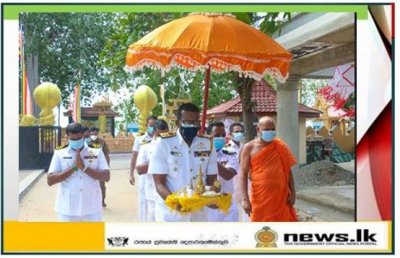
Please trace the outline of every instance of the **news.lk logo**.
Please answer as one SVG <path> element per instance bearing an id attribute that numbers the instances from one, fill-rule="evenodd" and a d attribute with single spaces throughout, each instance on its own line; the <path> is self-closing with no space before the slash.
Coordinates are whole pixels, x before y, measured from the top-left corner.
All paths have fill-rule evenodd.
<path id="1" fill-rule="evenodd" d="M 341 245 L 377 245 L 376 233 L 370 233 L 369 229 L 357 229 L 355 236 L 348 233 L 329 233 L 331 234 L 323 233 L 285 233 L 283 238 L 285 245 L 328 245 L 332 244 Z"/>

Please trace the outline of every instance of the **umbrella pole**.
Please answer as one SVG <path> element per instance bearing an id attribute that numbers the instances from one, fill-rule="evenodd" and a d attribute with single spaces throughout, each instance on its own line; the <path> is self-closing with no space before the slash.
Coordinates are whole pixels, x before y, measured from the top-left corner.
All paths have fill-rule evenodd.
<path id="1" fill-rule="evenodd" d="M 207 110 L 208 98 L 209 89 L 210 73 L 210 66 L 209 66 L 206 71 L 205 85 L 205 89 L 203 103 L 203 108 L 201 125 L 201 129 L 200 133 L 203 134 L 204 134 L 205 130 L 205 123 Z"/>

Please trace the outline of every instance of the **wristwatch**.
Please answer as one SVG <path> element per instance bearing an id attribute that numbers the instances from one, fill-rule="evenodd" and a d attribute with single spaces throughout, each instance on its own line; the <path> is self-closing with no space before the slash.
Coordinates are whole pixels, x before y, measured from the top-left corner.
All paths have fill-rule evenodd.
<path id="1" fill-rule="evenodd" d="M 83 170 L 85 173 L 86 171 L 89 167 L 85 166 Z"/>

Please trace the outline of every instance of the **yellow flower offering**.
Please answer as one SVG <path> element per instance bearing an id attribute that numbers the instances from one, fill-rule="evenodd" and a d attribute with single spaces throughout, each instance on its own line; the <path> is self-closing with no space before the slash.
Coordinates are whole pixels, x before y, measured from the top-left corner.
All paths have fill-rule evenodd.
<path id="1" fill-rule="evenodd" d="M 183 214 L 193 213 L 200 210 L 206 206 L 211 205 L 217 205 L 218 209 L 227 214 L 229 210 L 231 203 L 231 194 L 222 194 L 207 196 L 195 194 L 191 197 L 185 194 L 181 195 L 180 193 L 174 193 L 169 195 L 165 201 L 165 203 L 172 211 L 177 209 L 178 204 L 181 206 L 180 213 Z"/>

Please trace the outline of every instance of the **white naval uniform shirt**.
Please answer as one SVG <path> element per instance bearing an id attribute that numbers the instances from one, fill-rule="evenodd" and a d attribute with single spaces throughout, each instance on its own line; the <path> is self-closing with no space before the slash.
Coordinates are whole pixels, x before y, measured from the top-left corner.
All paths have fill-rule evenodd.
<path id="1" fill-rule="evenodd" d="M 135 139 L 134 145 L 132 150 L 138 152 L 139 152 L 141 145 L 142 144 L 146 142 L 150 142 L 152 139 L 152 137 L 148 134 L 147 130 L 143 135 L 139 136 L 138 135 Z"/>
<path id="2" fill-rule="evenodd" d="M 223 148 L 217 152 L 217 162 L 222 163 L 226 168 L 230 168 L 234 169 L 238 174 L 239 168 L 239 161 L 237 157 L 235 152 L 231 152 L 228 148 Z M 219 175 L 218 176 L 218 180 L 221 181 L 221 191 L 227 193 L 231 193 L 231 195 L 234 191 L 233 182 L 233 177 L 232 179 L 228 181 L 223 178 Z"/>
<path id="3" fill-rule="evenodd" d="M 140 152 L 141 147 L 142 147 L 148 144 L 152 141 L 152 137 L 149 135 L 147 131 L 142 135 L 137 137 L 136 137 L 133 148 L 133 152 L 134 151 L 138 152 L 138 156 L 139 155 L 141 151 Z M 138 176 L 138 180 L 139 196 L 139 200 L 142 200 L 143 203 L 146 198 L 145 195 L 145 177 L 144 175 L 140 175 Z"/>
<path id="4" fill-rule="evenodd" d="M 137 165 L 149 164 L 150 156 L 155 145 L 156 140 L 154 137 L 151 142 L 152 143 L 141 145 L 140 150 L 137 160 Z M 154 201 L 156 192 L 154 182 L 153 175 L 152 175 L 148 173 L 140 176 L 144 178 L 145 195 L 146 199 L 146 200 L 150 200 Z"/>
<path id="5" fill-rule="evenodd" d="M 238 159 L 240 159 L 240 155 L 239 157 L 240 152 L 243 147 L 243 145 L 240 141 L 240 146 L 237 146 L 235 142 L 231 139 L 228 143 L 228 146 L 225 148 L 231 152 L 236 152 L 236 155 Z"/>
<path id="6" fill-rule="evenodd" d="M 219 221 L 230 222 L 239 221 L 239 215 L 236 203 L 235 202 L 232 197 L 231 205 L 229 209 L 229 213 L 226 214 L 218 210 L 214 210 L 210 209 L 210 221 L 218 222 Z M 223 165 L 227 168 L 233 168 L 238 174 L 239 168 L 239 161 L 235 152 L 232 152 L 230 148 L 225 147 L 217 152 L 217 161 Z M 221 183 L 221 192 L 233 194 L 234 192 L 234 177 L 228 181 L 223 178 L 218 174 L 218 179 Z"/>
<path id="7" fill-rule="evenodd" d="M 102 197 L 99 180 L 94 179 L 81 170 L 79 169 L 64 181 L 60 182 L 56 199 L 55 210 L 58 213 L 69 216 L 83 216 L 96 213 L 102 211 Z M 49 173 L 60 173 L 75 165 L 76 151 L 68 146 L 59 150 L 55 150 L 48 172 Z M 90 148 L 85 144 L 83 149 L 80 154 L 85 166 L 86 166 L 99 171 L 110 170 L 102 150 L 103 149 Z"/>
<path id="8" fill-rule="evenodd" d="M 193 181 L 197 179 L 198 171 L 201 164 L 203 179 L 203 183 L 206 184 L 206 179 L 207 175 L 216 175 L 218 171 L 216 156 L 216 152 L 211 139 L 197 136 L 194 138 L 190 147 L 186 143 L 178 130 L 175 136 L 164 138 L 157 138 L 150 160 L 148 174 L 167 174 L 166 185 L 172 193 L 176 192 L 187 186 L 191 186 Z M 156 197 L 156 217 L 162 217 L 162 221 L 187 221 L 193 219 L 195 216 L 183 218 L 174 212 L 171 213 L 169 209 L 165 204 L 161 196 L 157 192 Z M 162 214 L 157 214 L 161 212 Z"/>

